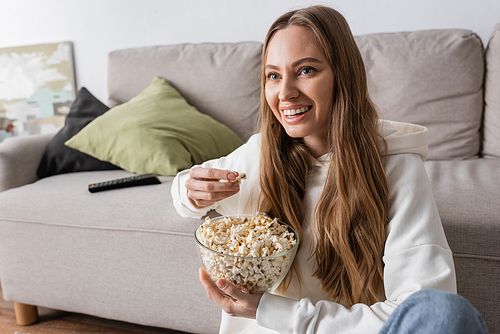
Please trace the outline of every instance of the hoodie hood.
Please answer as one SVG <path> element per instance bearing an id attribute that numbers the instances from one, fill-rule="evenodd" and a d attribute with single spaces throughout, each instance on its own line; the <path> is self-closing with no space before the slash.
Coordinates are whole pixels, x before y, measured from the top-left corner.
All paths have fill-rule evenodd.
<path id="1" fill-rule="evenodd" d="M 378 120 L 378 130 L 380 135 L 385 141 L 387 145 L 387 155 L 405 154 L 407 153 L 418 154 L 421 158 L 424 162 L 428 155 L 428 147 L 427 143 L 428 137 L 428 130 L 426 127 L 414 124 L 408 123 L 384 120 Z M 312 166 L 326 166 L 330 160 L 331 156 L 331 153 L 327 153 L 317 158 L 312 158 Z M 386 151 L 384 143 L 380 139 L 380 143 L 381 153 Z"/>
<path id="2" fill-rule="evenodd" d="M 387 155 L 391 155 L 407 153 L 418 154 L 423 161 L 428 157 L 428 147 L 427 143 L 428 137 L 428 130 L 426 127 L 414 124 L 393 121 L 379 120 L 378 127 L 379 125 L 379 134 L 383 137 L 387 144 Z"/>

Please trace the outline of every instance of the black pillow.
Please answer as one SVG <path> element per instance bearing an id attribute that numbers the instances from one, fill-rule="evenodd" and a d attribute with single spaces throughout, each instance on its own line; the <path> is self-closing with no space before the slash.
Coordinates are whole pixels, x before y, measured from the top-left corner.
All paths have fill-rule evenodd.
<path id="1" fill-rule="evenodd" d="M 84 171 L 121 169 L 110 163 L 102 161 L 64 145 L 65 142 L 75 135 L 89 123 L 97 117 L 105 113 L 109 108 L 92 95 L 85 87 L 82 87 L 78 93 L 65 120 L 65 125 L 54 137 L 47 147 L 42 158 L 37 170 L 38 177 L 41 178 L 53 175 L 71 172 Z"/>

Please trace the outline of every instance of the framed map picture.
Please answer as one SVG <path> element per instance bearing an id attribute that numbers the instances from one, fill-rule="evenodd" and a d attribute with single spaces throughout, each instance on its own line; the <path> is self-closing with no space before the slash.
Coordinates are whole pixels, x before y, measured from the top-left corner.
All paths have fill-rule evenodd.
<path id="1" fill-rule="evenodd" d="M 65 118 L 76 95 L 76 90 L 72 43 L 68 42 L 4 48 L 0 48 L 0 119 L 8 120 L 13 126 L 13 135 L 20 136 L 35 134 L 54 133 L 60 130 L 64 125 Z"/>

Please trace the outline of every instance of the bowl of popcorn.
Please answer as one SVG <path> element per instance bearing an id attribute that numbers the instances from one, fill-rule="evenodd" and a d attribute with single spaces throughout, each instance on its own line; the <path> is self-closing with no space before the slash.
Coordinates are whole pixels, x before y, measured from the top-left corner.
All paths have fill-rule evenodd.
<path id="1" fill-rule="evenodd" d="M 243 291 L 254 294 L 272 291 L 278 287 L 288 272 L 296 254 L 299 244 L 299 237 L 293 228 L 263 214 L 259 214 L 252 216 L 241 215 L 237 216 L 226 216 L 214 218 L 207 217 L 203 223 L 195 230 L 195 238 L 202 263 L 205 270 L 215 282 L 221 278 L 230 282 Z"/>

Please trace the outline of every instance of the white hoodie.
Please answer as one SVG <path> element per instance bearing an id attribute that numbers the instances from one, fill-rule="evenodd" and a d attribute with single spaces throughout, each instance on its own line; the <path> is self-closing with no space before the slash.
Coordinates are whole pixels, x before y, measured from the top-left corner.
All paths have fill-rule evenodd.
<path id="1" fill-rule="evenodd" d="M 372 305 L 357 304 L 349 308 L 329 300 L 321 287 L 320 280 L 312 275 L 315 270 L 314 259 L 310 259 L 311 250 L 314 245 L 314 238 L 311 234 L 314 209 L 324 186 L 329 160 L 328 154 L 314 160 L 312 170 L 307 179 L 305 196 L 306 218 L 303 224 L 303 235 L 302 246 L 296 256 L 295 263 L 301 285 L 294 274 L 290 286 L 282 296 L 265 292 L 258 307 L 256 320 L 231 317 L 223 312 L 220 333 L 338 333 L 358 333 L 362 334 L 377 333 L 394 309 L 411 294 L 419 290 L 433 288 L 456 293 L 456 281 L 452 255 L 447 243 L 423 163 L 427 155 L 427 128 L 411 124 L 386 121 L 379 121 L 379 132 L 387 142 L 388 152 L 385 167 L 390 189 L 390 204 L 388 234 L 384 254 L 384 285 L 386 300 Z M 207 207 L 200 209 L 192 205 L 184 185 L 189 171 L 180 172 L 173 181 L 172 195 L 176 209 L 181 216 L 200 218 L 213 208 L 223 215 L 254 214 L 258 211 L 259 179 L 260 135 L 254 135 L 242 146 L 226 157 L 205 162 L 200 166 L 245 172 L 248 178 L 241 182 L 240 193 Z"/>

